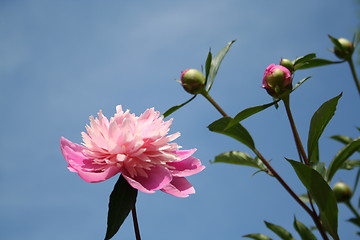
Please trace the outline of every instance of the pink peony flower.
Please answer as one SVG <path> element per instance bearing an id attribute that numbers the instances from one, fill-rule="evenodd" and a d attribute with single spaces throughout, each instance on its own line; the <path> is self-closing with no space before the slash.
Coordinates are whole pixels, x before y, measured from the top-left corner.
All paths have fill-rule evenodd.
<path id="1" fill-rule="evenodd" d="M 269 94 L 274 97 L 279 97 L 279 96 L 292 88 L 292 76 L 290 71 L 286 67 L 279 65 L 271 64 L 265 69 L 262 85 L 262 87 L 266 89 Z"/>
<path id="2" fill-rule="evenodd" d="M 177 133 L 167 136 L 172 120 L 164 121 L 160 114 L 152 108 L 146 110 L 143 114 L 138 117 L 128 111 L 124 112 L 119 104 L 116 108 L 116 114 L 109 120 L 99 111 L 98 118 L 90 117 L 90 126 L 86 126 L 87 133 L 82 132 L 83 146 L 72 142 L 62 137 L 60 141 L 61 149 L 64 157 L 68 163 L 68 170 L 75 172 L 83 179 L 88 182 L 98 182 L 106 180 L 120 172 L 131 186 L 145 193 L 154 193 L 155 190 L 160 190 L 178 197 L 186 197 L 190 194 L 196 193 L 193 187 L 185 177 L 195 174 L 201 171 L 205 168 L 198 159 L 191 156 L 197 149 L 187 150 L 179 150 L 180 146 L 175 143 L 168 143 L 179 137 L 181 133 Z"/>

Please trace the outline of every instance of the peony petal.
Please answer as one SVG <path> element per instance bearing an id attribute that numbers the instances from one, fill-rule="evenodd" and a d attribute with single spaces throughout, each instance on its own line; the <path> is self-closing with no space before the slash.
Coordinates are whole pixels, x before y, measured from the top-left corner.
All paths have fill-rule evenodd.
<path id="1" fill-rule="evenodd" d="M 108 179 L 119 173 L 121 168 L 119 167 L 112 166 L 103 171 L 99 172 L 98 172 L 80 171 L 82 170 L 77 171 L 77 172 L 82 179 L 90 183 L 94 183 L 103 181 Z"/>
<path id="2" fill-rule="evenodd" d="M 76 170 L 79 166 L 79 165 L 83 164 L 83 161 L 87 159 L 86 155 L 85 157 L 82 151 L 86 148 L 78 144 L 72 142 L 63 137 L 61 137 L 60 141 L 60 145 L 62 153 L 65 159 L 68 163 L 68 167 L 70 171 L 74 172 L 78 171 Z"/>
<path id="3" fill-rule="evenodd" d="M 201 165 L 201 163 L 199 159 L 189 156 L 196 150 L 192 150 L 176 151 L 175 153 L 179 155 L 180 155 L 180 159 L 184 157 L 188 157 L 184 159 L 179 161 L 166 163 L 168 165 L 174 168 L 175 169 L 170 169 L 170 171 L 174 177 L 183 177 L 192 175 L 197 173 L 205 169 L 205 166 Z"/>
<path id="4" fill-rule="evenodd" d="M 195 194 L 195 190 L 192 185 L 186 178 L 180 177 L 174 177 L 173 179 L 168 185 L 161 189 L 161 191 L 162 191 L 175 196 L 178 197 L 188 197 L 190 193 L 191 194 Z"/>
<path id="5" fill-rule="evenodd" d="M 104 170 L 98 170 L 103 169 L 103 165 L 92 164 L 92 160 L 87 158 L 83 153 L 86 148 L 78 144 L 72 142 L 61 136 L 60 144 L 62 152 L 64 157 L 68 163 L 68 169 L 73 172 L 77 172 L 82 179 L 88 182 L 93 183 L 103 181 L 110 178 L 119 172 L 120 172 L 120 167 L 111 166 Z"/>
<path id="6" fill-rule="evenodd" d="M 181 160 L 185 159 L 189 157 L 194 154 L 197 150 L 195 147 L 194 149 L 184 150 L 178 150 L 173 152 L 179 157 L 180 161 Z"/>
<path id="7" fill-rule="evenodd" d="M 152 193 L 155 191 L 153 190 L 158 190 L 169 184 L 172 179 L 172 177 L 168 169 L 162 167 L 156 166 L 148 170 L 144 169 L 144 170 L 148 176 L 149 177 L 138 176 L 130 177 L 130 174 L 127 173 L 127 171 L 123 170 L 123 175 L 130 185 L 135 188 L 143 192 L 148 193 Z"/>

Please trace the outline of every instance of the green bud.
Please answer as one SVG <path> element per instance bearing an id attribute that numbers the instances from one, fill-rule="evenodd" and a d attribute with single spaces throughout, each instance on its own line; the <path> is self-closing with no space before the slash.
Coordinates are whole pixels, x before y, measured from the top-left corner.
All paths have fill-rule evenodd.
<path id="1" fill-rule="evenodd" d="M 334 185 L 333 190 L 333 191 L 335 195 L 337 201 L 340 202 L 345 202 L 351 199 L 352 195 L 352 191 L 348 185 L 342 182 L 338 182 Z"/>
<path id="2" fill-rule="evenodd" d="M 281 59 L 280 64 L 281 65 L 285 67 L 292 73 L 294 72 L 294 66 L 292 61 L 288 59 Z"/>
<path id="3" fill-rule="evenodd" d="M 267 82 L 270 87 L 275 87 L 283 84 L 285 77 L 285 73 L 280 69 L 274 69 L 272 75 L 267 76 L 266 78 Z"/>
<path id="4" fill-rule="evenodd" d="M 187 69 L 181 73 L 181 83 L 183 87 L 188 93 L 193 94 L 197 94 L 202 92 L 205 86 L 205 84 L 206 80 L 204 75 L 199 71 L 195 69 Z"/>
<path id="5" fill-rule="evenodd" d="M 345 59 L 350 58 L 354 51 L 354 47 L 353 43 L 348 40 L 344 38 L 339 38 L 337 40 L 341 46 L 341 48 L 335 45 L 333 50 L 336 56 L 341 59 Z"/>

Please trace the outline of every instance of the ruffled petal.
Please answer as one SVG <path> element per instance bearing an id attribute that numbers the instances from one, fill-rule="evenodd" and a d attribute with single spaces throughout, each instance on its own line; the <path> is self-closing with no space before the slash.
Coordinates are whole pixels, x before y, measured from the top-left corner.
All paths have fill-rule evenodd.
<path id="1" fill-rule="evenodd" d="M 183 177 L 192 175 L 197 173 L 201 171 L 206 167 L 202 165 L 200 160 L 196 158 L 191 156 L 196 150 L 197 149 L 193 149 L 191 150 L 185 150 L 175 151 L 175 152 L 182 160 L 174 162 L 170 162 L 166 164 L 168 165 L 174 168 L 175 169 L 170 169 L 170 171 L 174 177 Z"/>
<path id="2" fill-rule="evenodd" d="M 95 183 L 103 181 L 108 179 L 120 172 L 120 168 L 118 167 L 113 166 L 111 167 L 110 167 L 105 170 L 98 172 L 79 171 L 77 171 L 78 175 L 84 180 L 90 183 Z"/>
<path id="3" fill-rule="evenodd" d="M 178 156 L 179 160 L 182 160 L 187 158 L 193 155 L 197 150 L 195 147 L 194 149 L 184 150 L 178 150 L 173 152 Z"/>
<path id="4" fill-rule="evenodd" d="M 61 137 L 60 141 L 60 145 L 62 153 L 65 159 L 68 163 L 68 169 L 73 172 L 77 172 L 77 169 L 83 164 L 84 160 L 87 160 L 87 157 L 83 154 L 83 150 L 86 149 L 86 148 L 78 144 L 72 142 L 63 137 Z"/>
<path id="5" fill-rule="evenodd" d="M 182 177 L 174 177 L 173 179 L 168 185 L 160 190 L 169 194 L 173 195 L 177 197 L 188 197 L 190 193 L 191 194 L 195 194 L 195 190 L 192 185 L 186 178 Z"/>
<path id="6" fill-rule="evenodd" d="M 93 164 L 91 159 L 86 157 L 83 152 L 86 148 L 78 144 L 72 142 L 61 136 L 60 144 L 62 153 L 64 157 L 68 163 L 68 169 L 73 172 L 77 172 L 82 179 L 86 181 L 91 183 L 100 182 L 108 179 L 120 172 L 120 167 L 112 166 L 105 169 L 104 170 L 103 165 Z"/>
<path id="7" fill-rule="evenodd" d="M 149 177 L 141 176 L 136 176 L 132 177 L 126 172 L 128 171 L 123 170 L 123 175 L 130 185 L 134 188 L 146 193 L 154 193 L 154 190 L 158 190 L 162 188 L 170 183 L 172 179 L 172 177 L 169 171 L 165 168 L 157 166 L 156 166 L 148 170 L 143 169 L 148 176 Z"/>

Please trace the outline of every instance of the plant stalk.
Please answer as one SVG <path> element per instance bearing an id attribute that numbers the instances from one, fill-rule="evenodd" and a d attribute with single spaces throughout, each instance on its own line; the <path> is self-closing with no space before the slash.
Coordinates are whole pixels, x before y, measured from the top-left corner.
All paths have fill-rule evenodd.
<path id="1" fill-rule="evenodd" d="M 290 97 L 288 96 L 282 99 L 284 103 L 286 111 L 290 124 L 295 142 L 296 146 L 300 156 L 304 159 L 306 165 L 309 165 L 309 160 L 306 154 L 303 146 L 299 135 L 297 130 L 296 125 L 291 112 L 290 105 Z"/>
<path id="2" fill-rule="evenodd" d="M 360 96 L 360 83 L 356 73 L 353 61 L 351 57 L 346 61 L 348 61 L 351 71 L 351 72 L 353 76 L 354 81 L 358 91 L 358 92 Z"/>
<path id="3" fill-rule="evenodd" d="M 324 240 L 329 240 L 329 239 L 324 228 L 321 223 L 320 219 L 316 212 L 311 210 L 297 195 L 282 178 L 256 148 L 252 149 L 254 152 L 271 173 L 285 189 L 295 200 L 310 216 L 313 220 L 319 231 Z M 205 91 L 201 93 L 219 112 L 225 117 L 229 117 L 225 112 L 211 97 L 206 91 Z M 308 161 L 305 152 L 303 151 L 304 156 L 308 163 Z M 297 131 L 294 123 L 293 126 L 295 127 L 296 133 L 297 133 Z M 299 136 L 298 135 L 297 139 L 300 140 Z M 293 124 L 294 122 L 291 116 L 291 117 Z M 300 143 L 301 145 L 301 140 Z M 291 115 L 291 111 L 290 114 Z"/>
<path id="4" fill-rule="evenodd" d="M 317 216 L 316 212 L 311 210 L 297 195 L 287 184 L 277 172 L 272 167 L 269 163 L 261 154 L 257 149 L 253 149 L 254 152 L 268 169 L 272 174 L 285 189 L 294 199 L 310 216 L 313 220 L 319 231 L 324 240 L 329 240 L 329 239 L 323 226 L 322 225 L 318 215 Z"/>
<path id="5" fill-rule="evenodd" d="M 207 94 L 209 93 L 204 90 L 201 94 L 221 113 L 219 114 L 223 115 L 225 117 L 229 117 L 225 112 L 217 103 L 209 94 Z"/>
<path id="6" fill-rule="evenodd" d="M 299 135 L 296 126 L 295 121 L 294 121 L 290 107 L 290 96 L 288 96 L 282 99 L 284 103 L 286 111 L 290 124 L 294 138 L 297 149 L 300 157 L 301 157 L 302 157 L 305 162 L 305 164 L 309 166 L 310 165 L 309 160 L 306 154 Z M 308 213 L 312 218 L 318 229 L 324 240 L 329 238 L 328 237 L 319 217 L 313 205 L 311 196 L 308 192 L 308 196 L 310 201 L 311 209 L 299 199 L 304 205 L 304 206 L 299 202 L 295 197 L 295 199 Z M 305 206 L 307 207 L 305 208 L 303 207 Z M 301 158 L 300 159 L 301 162 Z"/>
<path id="7" fill-rule="evenodd" d="M 136 240 L 141 240 L 140 232 L 139 227 L 137 216 L 135 204 L 132 210 L 132 215 L 134 228 Z"/>
<path id="8" fill-rule="evenodd" d="M 345 202 L 346 206 L 353 212 L 356 217 L 356 218 L 360 219 L 360 214 L 358 212 L 351 203 L 350 200 L 349 200 Z"/>

